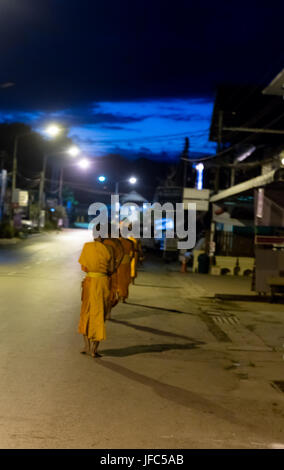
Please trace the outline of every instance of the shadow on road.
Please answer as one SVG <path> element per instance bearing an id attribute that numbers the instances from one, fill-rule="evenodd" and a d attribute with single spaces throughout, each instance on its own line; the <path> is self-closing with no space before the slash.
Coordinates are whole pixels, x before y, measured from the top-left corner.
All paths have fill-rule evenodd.
<path id="1" fill-rule="evenodd" d="M 250 423 L 246 423 L 237 418 L 234 413 L 219 405 L 217 403 L 205 398 L 198 393 L 183 389 L 179 387 L 167 384 L 133 371 L 121 365 L 110 362 L 103 359 L 101 360 L 96 360 L 95 364 L 99 366 L 110 370 L 128 379 L 149 387 L 158 395 L 163 398 L 182 406 L 196 411 L 214 416 L 220 419 L 225 420 L 233 425 L 245 426 L 247 431 L 248 429 L 255 430 L 253 425 Z M 184 345 L 188 347 L 192 345 Z"/>
<path id="2" fill-rule="evenodd" d="M 128 346 L 130 347 L 115 349 L 107 349 L 101 351 L 104 357 L 105 356 L 122 357 L 140 354 L 158 352 L 162 352 L 172 350 L 188 350 L 195 349 L 199 346 L 193 343 L 191 344 L 181 344 L 171 343 L 169 344 L 162 344 L 142 345 Z"/>
<path id="3" fill-rule="evenodd" d="M 120 320 L 114 319 L 112 319 L 108 321 L 110 321 L 113 323 L 120 324 L 132 328 L 136 330 L 154 334 L 161 336 L 172 337 L 186 340 L 191 341 L 195 344 L 201 344 L 199 345 L 205 344 L 204 342 L 195 340 L 194 338 L 191 338 L 187 336 L 175 334 L 175 333 L 168 332 L 150 327 L 139 325 L 134 324 L 127 321 Z"/>
<path id="4" fill-rule="evenodd" d="M 126 302 L 126 305 L 136 306 L 144 308 L 153 309 L 169 312 L 178 313 L 182 314 L 193 315 L 192 313 L 186 312 L 181 311 L 176 309 L 172 309 L 161 307 L 147 305 L 134 303 L 130 302 Z"/>
<path id="5" fill-rule="evenodd" d="M 153 288 L 153 287 L 157 288 L 161 289 L 159 288 L 174 289 L 179 289 L 182 287 L 178 286 L 165 286 L 159 285 L 147 284 L 143 284 L 135 283 L 135 286 L 144 287 L 148 287 Z"/>

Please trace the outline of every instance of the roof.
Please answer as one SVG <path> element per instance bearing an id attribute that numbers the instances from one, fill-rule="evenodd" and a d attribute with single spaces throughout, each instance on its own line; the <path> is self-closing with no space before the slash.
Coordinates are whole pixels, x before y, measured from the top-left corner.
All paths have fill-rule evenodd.
<path id="1" fill-rule="evenodd" d="M 267 95 L 271 95 L 284 96 L 284 68 L 271 82 L 262 92 L 263 94 Z"/>

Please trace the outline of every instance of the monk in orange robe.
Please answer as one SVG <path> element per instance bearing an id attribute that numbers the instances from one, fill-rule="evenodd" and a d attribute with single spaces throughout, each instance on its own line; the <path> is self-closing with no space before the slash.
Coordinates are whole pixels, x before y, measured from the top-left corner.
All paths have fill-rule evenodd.
<path id="1" fill-rule="evenodd" d="M 86 272 L 86 276 L 82 283 L 82 302 L 78 332 L 84 336 L 85 347 L 81 352 L 85 354 L 89 354 L 93 357 L 99 357 L 101 356 L 97 353 L 99 342 L 106 339 L 105 322 L 105 317 L 109 308 L 110 288 L 110 277 L 114 269 L 114 256 L 113 249 L 103 243 L 100 236 L 97 239 L 84 245 L 79 261 L 82 270 Z"/>
<path id="2" fill-rule="evenodd" d="M 129 293 L 129 285 L 131 281 L 131 262 L 134 255 L 134 245 L 132 241 L 128 239 L 121 237 L 119 239 L 124 249 L 124 256 L 120 265 L 118 269 L 118 277 L 117 275 L 118 283 L 118 296 L 121 301 L 125 302 L 128 297 Z"/>
<path id="3" fill-rule="evenodd" d="M 143 259 L 143 254 L 140 240 L 135 238 L 131 236 L 128 236 L 128 239 L 132 241 L 134 245 L 134 256 L 131 262 L 131 275 L 130 273 L 132 284 L 136 283 L 135 282 L 135 278 L 137 277 L 137 269 L 138 261 Z"/>
<path id="4" fill-rule="evenodd" d="M 118 295 L 118 276 L 117 271 L 122 261 L 124 254 L 124 250 L 122 244 L 118 238 L 106 238 L 102 240 L 105 245 L 112 247 L 114 254 L 114 271 L 110 279 L 110 298 L 108 311 L 106 315 L 106 319 L 111 320 L 111 311 L 117 304 L 119 300 Z"/>

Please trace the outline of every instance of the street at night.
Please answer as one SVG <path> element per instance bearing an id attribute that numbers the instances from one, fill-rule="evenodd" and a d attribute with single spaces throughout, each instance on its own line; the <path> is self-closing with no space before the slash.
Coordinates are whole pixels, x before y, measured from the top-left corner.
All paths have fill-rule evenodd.
<path id="1" fill-rule="evenodd" d="M 120 465 L 122 469 L 147 470 L 158 466 L 190 468 L 193 457 L 214 456 L 230 456 L 227 465 L 235 462 L 233 458 L 269 449 L 268 456 L 284 448 L 284 113 L 283 1 L 269 4 L 250 2 L 170 0 L 0 0 L 0 454 L 30 455 L 53 456 L 74 456 L 71 464 L 88 465 L 87 453 L 92 466 Z"/>
<path id="2" fill-rule="evenodd" d="M 112 320 L 107 322 L 107 339 L 101 348 L 102 359 L 95 359 L 79 354 L 82 340 L 77 331 L 80 308 L 80 282 L 83 277 L 77 260 L 83 243 L 92 239 L 88 230 L 66 230 L 58 234 L 42 234 L 16 245 L 0 249 L 1 269 L 1 352 L 0 357 L 1 379 L 0 441 L 3 448 L 201 448 L 271 448 L 284 445 L 283 417 L 284 413 L 283 392 L 273 384 L 283 379 L 283 305 L 253 302 L 220 301 L 214 297 L 216 292 L 230 294 L 235 279 L 179 273 L 179 265 L 166 264 L 158 256 L 148 255 L 140 268 L 136 285 L 130 287 L 130 295 L 126 304 L 120 304 L 113 309 Z M 241 278 L 238 282 L 238 293 L 249 296 L 249 281 Z"/>

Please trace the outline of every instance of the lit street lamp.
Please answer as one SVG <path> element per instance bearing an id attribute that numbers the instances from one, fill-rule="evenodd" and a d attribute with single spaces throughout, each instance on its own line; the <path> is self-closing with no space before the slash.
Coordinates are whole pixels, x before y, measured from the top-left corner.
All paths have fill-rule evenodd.
<path id="1" fill-rule="evenodd" d="M 129 183 L 133 185 L 136 184 L 137 180 L 137 178 L 132 176 L 126 180 L 126 179 L 115 182 L 115 193 L 116 195 L 119 194 L 119 183 L 128 181 Z M 102 183 L 106 181 L 106 177 L 104 175 L 100 175 L 98 178 L 98 181 L 102 182 Z"/>
<path id="2" fill-rule="evenodd" d="M 137 180 L 137 178 L 133 177 L 131 177 L 127 180 L 121 180 L 115 183 L 115 194 L 118 195 L 119 193 L 119 183 L 127 181 L 131 184 L 133 185 L 136 184 Z"/>
<path id="3" fill-rule="evenodd" d="M 61 132 L 62 131 L 61 127 L 56 124 L 50 124 L 45 130 L 45 132 L 49 137 L 54 138 L 58 136 Z"/>
<path id="4" fill-rule="evenodd" d="M 75 157 L 79 155 L 81 151 L 79 147 L 75 146 L 71 146 L 68 150 L 67 152 L 71 157 Z"/>
<path id="5" fill-rule="evenodd" d="M 63 178 L 64 166 L 62 165 L 61 167 L 59 185 L 59 205 L 62 205 L 63 201 L 62 200 Z M 81 151 L 78 147 L 74 146 L 71 146 L 67 151 L 68 154 L 73 157 L 78 156 Z M 89 160 L 85 159 L 83 159 L 78 162 L 78 166 L 79 166 L 83 169 L 84 169 L 88 168 L 90 164 Z"/>
<path id="6" fill-rule="evenodd" d="M 90 164 L 90 161 L 84 158 L 85 159 L 83 159 L 78 162 L 78 166 L 82 169 L 84 170 L 89 168 Z"/>
<path id="7" fill-rule="evenodd" d="M 49 156 L 48 154 L 44 154 L 43 161 L 43 165 L 42 170 L 40 175 L 39 196 L 39 210 L 41 210 L 43 197 L 45 179 L 45 175 L 48 157 Z M 59 136 L 62 131 L 62 129 L 59 125 L 55 124 L 49 124 L 44 131 L 44 133 L 53 139 Z"/>

